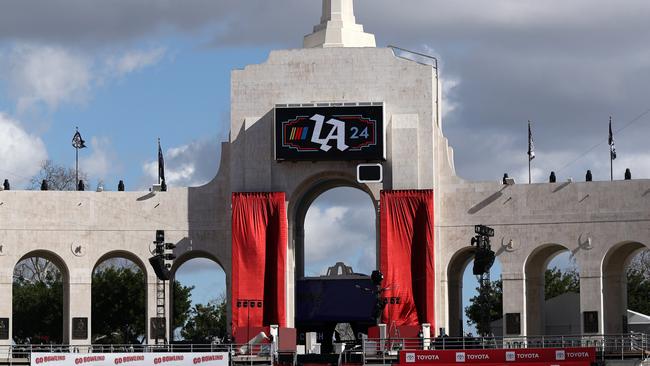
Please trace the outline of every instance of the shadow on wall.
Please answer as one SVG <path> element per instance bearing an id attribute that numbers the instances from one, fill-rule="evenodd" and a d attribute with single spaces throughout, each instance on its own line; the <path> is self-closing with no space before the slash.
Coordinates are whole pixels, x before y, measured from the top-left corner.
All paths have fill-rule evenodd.
<path id="1" fill-rule="evenodd" d="M 508 187 L 506 186 L 505 185 L 502 189 L 494 193 L 485 199 L 469 209 L 467 212 L 471 215 L 475 214 L 486 207 L 494 202 L 504 195 L 503 194 L 502 192 Z"/>

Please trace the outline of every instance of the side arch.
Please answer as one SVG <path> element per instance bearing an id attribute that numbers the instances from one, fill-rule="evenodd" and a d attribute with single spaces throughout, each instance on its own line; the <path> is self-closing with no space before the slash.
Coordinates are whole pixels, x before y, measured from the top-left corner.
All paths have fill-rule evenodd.
<path id="1" fill-rule="evenodd" d="M 524 263 L 524 287 L 525 317 L 526 335 L 532 336 L 545 334 L 545 319 L 544 314 L 545 292 L 545 271 L 550 261 L 556 256 L 562 252 L 569 251 L 567 247 L 561 244 L 549 243 L 537 247 L 529 254 Z"/>
<path id="2" fill-rule="evenodd" d="M 69 267 L 65 260 L 61 256 L 54 252 L 43 249 L 39 249 L 28 252 L 19 258 L 13 265 L 14 271 L 17 265 L 23 260 L 36 257 L 45 259 L 51 262 L 61 272 L 63 291 L 62 308 L 63 312 L 62 317 L 62 339 L 63 343 L 68 343 L 70 339 L 70 274 Z M 11 323 L 13 328 L 17 326 L 15 321 L 12 319 Z M 14 318 L 15 309 L 13 309 L 12 318 Z M 15 335 L 15 331 L 11 332 Z"/>
<path id="3" fill-rule="evenodd" d="M 142 304 L 141 315 L 135 318 L 135 324 L 131 323 L 134 319 L 125 322 L 120 328 L 121 330 L 127 323 L 131 326 L 130 328 L 143 332 L 144 339 L 148 339 L 149 329 L 148 319 L 149 315 L 149 306 L 153 304 L 150 293 L 151 289 L 149 275 L 151 272 L 147 270 L 147 266 L 140 256 L 127 250 L 111 250 L 101 255 L 95 262 L 92 268 L 90 290 L 91 294 L 90 299 L 91 318 L 90 325 L 90 338 L 92 342 L 102 343 L 115 342 L 110 337 L 114 334 L 108 326 L 117 320 L 112 317 L 107 316 L 97 309 L 107 306 L 107 302 L 106 295 L 96 290 L 97 282 L 96 274 L 100 265 L 110 260 L 117 259 L 123 259 L 133 263 L 142 274 L 142 281 L 139 285 L 142 290 L 142 294 L 139 293 L 139 287 L 127 288 L 122 287 L 112 290 L 131 294 L 120 299 L 109 299 L 109 304 L 114 303 L 110 306 L 115 306 L 118 301 L 123 309 L 136 309 Z M 142 316 L 142 329 L 136 326 Z M 102 337 L 94 338 L 99 332 Z M 141 295 L 143 303 L 139 303 Z M 127 335 L 126 330 L 122 335 Z M 110 282 L 104 282 L 106 285 Z M 118 264 L 117 268 L 121 268 Z"/>
<path id="4" fill-rule="evenodd" d="M 638 242 L 627 241 L 616 244 L 609 249 L 603 258 L 601 267 L 602 279 L 602 307 L 603 311 L 601 322 L 603 325 L 605 334 L 615 334 L 627 332 L 627 310 L 628 306 L 627 285 L 627 267 L 634 256 L 644 249 L 649 249 L 648 245 Z"/>
<path id="5" fill-rule="evenodd" d="M 179 255 L 174 261 L 171 270 L 172 278 L 175 278 L 175 275 L 179 267 L 180 267 L 187 262 L 193 259 L 202 258 L 208 259 L 214 262 L 225 272 L 226 272 L 225 268 L 217 256 L 207 251 L 203 250 L 189 250 Z"/>
<path id="6" fill-rule="evenodd" d="M 170 330 L 170 335 L 171 339 L 174 339 L 175 321 L 174 314 L 175 310 L 174 295 L 175 288 L 174 284 L 178 270 L 186 263 L 194 259 L 208 259 L 217 265 L 224 274 L 225 280 L 227 324 L 231 324 L 232 314 L 231 274 L 227 270 L 217 256 L 205 250 L 191 250 L 179 255 L 174 262 L 171 269 L 171 280 L 169 284 L 169 289 L 170 297 L 169 301 L 170 307 L 169 318 L 167 322 Z M 225 328 L 230 329 L 230 327 Z"/>
<path id="7" fill-rule="evenodd" d="M 463 298 L 462 294 L 463 290 L 463 275 L 467 266 L 473 259 L 475 247 L 467 246 L 460 249 L 453 254 L 448 264 L 446 274 L 447 274 L 448 300 L 448 323 L 449 335 L 453 337 L 459 337 L 463 336 L 463 306 L 462 302 Z"/>
<path id="8" fill-rule="evenodd" d="M 106 253 L 99 257 L 95 263 L 92 269 L 91 273 L 94 273 L 99 265 L 107 260 L 121 258 L 126 259 L 134 263 L 143 273 L 146 281 L 148 278 L 148 274 L 147 267 L 141 258 L 136 254 L 132 252 L 124 250 L 114 250 Z"/>

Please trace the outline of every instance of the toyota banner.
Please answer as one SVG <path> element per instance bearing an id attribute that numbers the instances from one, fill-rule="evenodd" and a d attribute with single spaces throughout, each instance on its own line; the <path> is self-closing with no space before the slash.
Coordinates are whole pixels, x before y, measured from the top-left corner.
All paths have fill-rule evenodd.
<path id="1" fill-rule="evenodd" d="M 504 349 L 458 350 L 430 350 L 404 351 L 400 352 L 400 365 L 443 365 L 448 366 L 452 365 L 459 366 L 463 364 L 476 364 L 482 366 L 530 364 L 534 366 L 586 366 L 595 361 L 595 348 L 589 347 L 575 347 L 571 348 L 538 348 Z"/>

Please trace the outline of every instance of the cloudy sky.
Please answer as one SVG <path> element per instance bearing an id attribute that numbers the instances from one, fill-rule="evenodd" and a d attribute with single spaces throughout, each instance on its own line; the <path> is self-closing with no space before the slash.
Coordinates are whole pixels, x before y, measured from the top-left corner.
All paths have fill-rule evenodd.
<path id="1" fill-rule="evenodd" d="M 8 178 L 17 189 L 25 184 L 46 158 L 71 167 L 75 162 L 70 140 L 77 125 L 90 147 L 81 153 L 81 167 L 89 173 L 92 187 L 101 179 L 110 190 L 123 178 L 128 189 L 144 189 L 155 180 L 156 139 L 160 136 L 166 156 L 168 183 L 173 186 L 198 185 L 207 182 L 216 172 L 220 152 L 218 141 L 228 138 L 229 70 L 264 61 L 271 49 L 301 47 L 303 37 L 320 18 L 320 0 L 177 0 L 111 0 L 95 2 L 80 0 L 19 0 L 3 2 L 0 14 L 0 178 Z M 596 180 L 609 179 L 607 121 L 612 115 L 618 158 L 615 162 L 615 176 L 620 178 L 628 166 L 635 178 L 650 178 L 650 92 L 650 22 L 650 2 L 643 0 L 610 1 L 600 0 L 504 0 L 482 1 L 456 0 L 356 0 L 356 15 L 367 31 L 375 34 L 380 47 L 390 44 L 438 56 L 444 85 L 444 132 L 455 149 L 458 175 L 470 180 L 498 180 L 506 171 L 520 182 L 527 179 L 526 121 L 532 119 L 537 157 L 533 162 L 533 180 L 545 181 L 553 169 L 561 180 L 571 177 L 583 180 L 586 169 L 591 169 Z M 331 196 L 312 207 L 309 214 L 317 222 L 343 222 L 363 218 L 363 197 L 341 203 Z M 319 272 L 336 249 L 313 249 L 313 265 L 308 271 Z M 373 231 L 349 238 L 350 242 L 366 241 Z M 366 268 L 355 256 L 352 265 Z"/>

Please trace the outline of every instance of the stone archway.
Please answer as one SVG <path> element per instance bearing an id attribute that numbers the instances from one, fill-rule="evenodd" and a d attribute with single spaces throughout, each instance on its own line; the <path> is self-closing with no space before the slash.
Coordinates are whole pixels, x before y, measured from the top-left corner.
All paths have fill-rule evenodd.
<path id="1" fill-rule="evenodd" d="M 609 249 L 602 262 L 602 304 L 603 312 L 601 321 L 603 325 L 603 330 L 605 334 L 618 334 L 627 332 L 627 307 L 628 300 L 627 291 L 627 266 L 635 255 L 642 250 L 649 247 L 639 242 L 623 242 L 616 245 Z"/>
<path id="2" fill-rule="evenodd" d="M 471 247 L 464 247 L 457 251 L 452 257 L 447 267 L 448 315 L 448 335 L 455 337 L 459 337 L 463 335 L 463 294 L 463 276 L 466 267 L 473 259 L 475 248 Z"/>
<path id="3" fill-rule="evenodd" d="M 48 271 L 48 268 L 35 269 L 34 262 L 27 264 L 23 261 L 33 259 L 38 262 L 48 262 L 55 267 L 61 277 L 61 291 L 62 295 L 61 320 L 61 333 L 60 340 L 57 334 L 45 334 L 53 339 L 48 342 L 61 343 L 68 343 L 70 339 L 70 329 L 69 325 L 70 321 L 70 278 L 68 266 L 60 256 L 53 252 L 46 250 L 35 250 L 24 255 L 18 260 L 14 266 L 14 274 L 19 266 L 24 265 L 31 267 L 36 272 Z M 21 332 L 16 330 L 21 327 L 21 321 L 16 319 L 16 309 L 21 306 L 16 304 L 17 298 L 17 294 L 13 290 L 12 303 L 13 301 L 12 325 L 14 338 L 18 336 Z M 36 334 L 27 334 L 24 336 L 29 337 L 31 343 L 39 343 L 32 337 Z M 38 273 L 35 278 L 29 281 L 43 282 L 43 279 L 39 279 Z M 14 277 L 14 289 L 16 285 L 16 280 Z M 44 274 L 47 278 L 50 274 Z M 50 307 L 49 311 L 51 314 L 52 310 Z M 33 314 L 28 315 L 33 317 Z"/>
<path id="4" fill-rule="evenodd" d="M 314 201 L 322 194 L 327 191 L 335 188 L 344 187 L 356 188 L 368 194 L 373 203 L 375 210 L 375 220 L 376 256 L 377 268 L 379 264 L 379 219 L 378 210 L 379 200 L 374 195 L 367 185 L 359 184 L 351 177 L 338 174 L 324 174 L 301 185 L 303 188 L 293 195 L 289 204 L 289 230 L 290 234 L 289 247 L 294 250 L 295 269 L 295 273 L 293 278 L 298 279 L 305 277 L 305 218 L 309 209 Z"/>
<path id="5" fill-rule="evenodd" d="M 91 308 L 90 339 L 92 343 L 134 343 L 148 339 L 147 335 L 148 325 L 148 274 L 146 266 L 136 254 L 123 250 L 115 250 L 104 254 L 97 260 L 91 273 Z M 113 314 L 104 309 L 115 309 L 115 308 L 124 310 Z M 117 283 L 121 286 L 116 286 L 115 280 L 122 280 Z M 133 333 L 133 337 L 126 336 Z M 138 336 L 143 338 L 137 341 Z M 136 285 L 139 279 L 140 284 Z"/>
<path id="6" fill-rule="evenodd" d="M 178 305 L 175 301 L 176 297 L 175 292 L 178 288 L 175 282 L 179 281 L 178 286 L 182 286 L 177 276 L 179 275 L 178 271 L 189 262 L 194 260 L 201 259 L 207 260 L 216 266 L 218 271 L 223 272 L 224 280 L 224 293 L 226 296 L 226 324 L 230 324 L 232 314 L 231 311 L 230 286 L 230 276 L 221 262 L 215 255 L 203 250 L 191 250 L 182 254 L 175 260 L 171 269 L 170 294 L 170 298 L 169 302 L 170 306 L 170 316 L 168 321 L 168 325 L 170 330 L 170 339 L 177 340 L 174 332 L 176 328 L 182 326 L 175 317 L 177 312 L 176 307 Z M 226 329 L 231 329 L 227 325 Z"/>
<path id="7" fill-rule="evenodd" d="M 534 249 L 526 259 L 524 266 L 524 286 L 525 318 L 524 323 L 526 327 L 525 334 L 529 336 L 544 335 L 545 331 L 544 307 L 545 301 L 545 272 L 549 263 L 556 255 L 569 250 L 567 247 L 559 244 L 544 244 Z"/>

